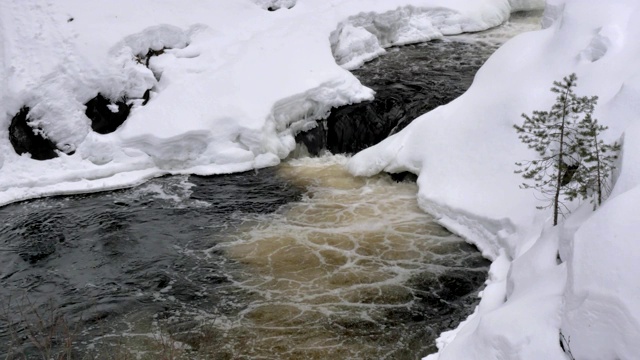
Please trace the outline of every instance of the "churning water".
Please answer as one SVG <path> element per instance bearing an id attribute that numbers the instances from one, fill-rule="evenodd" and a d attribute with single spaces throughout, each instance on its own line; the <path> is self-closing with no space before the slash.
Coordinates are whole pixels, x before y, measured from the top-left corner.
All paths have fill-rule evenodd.
<path id="1" fill-rule="evenodd" d="M 58 352 L 80 359 L 415 359 L 434 351 L 434 339 L 440 332 L 454 327 L 472 311 L 489 266 L 476 249 L 438 225 L 417 207 L 415 182 L 395 183 L 387 174 L 365 179 L 352 177 L 343 169 L 346 158 L 339 156 L 291 159 L 276 168 L 216 177 L 179 176 L 156 179 L 137 188 L 98 194 L 43 199 L 0 207 L 0 358 L 52 358 Z M 397 69 L 410 58 L 427 60 L 433 69 L 445 63 L 464 65 L 452 81 L 463 92 L 477 68 L 504 38 L 533 26 L 529 16 L 518 21 L 491 32 L 460 37 L 459 41 L 476 43 L 464 47 L 449 41 L 399 48 L 359 71 L 356 75 L 378 81 L 388 64 L 399 83 L 421 81 L 412 67 L 406 65 L 408 80 Z M 443 87 L 444 76 L 429 92 L 436 93 Z M 452 56 L 462 49 L 465 56 Z"/>
<path id="2" fill-rule="evenodd" d="M 72 331 L 59 337 L 73 336 L 76 357 L 107 358 L 124 350 L 152 359 L 168 345 L 185 358 L 240 359 L 412 358 L 432 351 L 433 338 L 441 331 L 453 326 L 469 313 L 485 277 L 488 264 L 472 246 L 443 229 L 417 207 L 415 183 L 396 183 L 386 174 L 367 179 L 351 177 L 344 169 L 345 157 L 330 156 L 292 160 L 275 169 L 217 177 L 170 177 L 155 180 L 139 188 L 103 194 L 39 200 L 0 208 L 2 219 L 2 301 L 7 322 L 0 325 L 4 351 L 23 351 L 34 355 L 38 349 L 22 334 L 30 330 L 23 320 L 34 320 L 34 311 L 63 314 Z"/>

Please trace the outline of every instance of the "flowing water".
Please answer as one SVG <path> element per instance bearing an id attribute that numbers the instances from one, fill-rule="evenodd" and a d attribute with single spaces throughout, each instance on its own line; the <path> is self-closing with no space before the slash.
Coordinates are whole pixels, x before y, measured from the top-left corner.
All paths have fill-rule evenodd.
<path id="1" fill-rule="evenodd" d="M 79 359 L 415 359 L 434 351 L 434 340 L 440 332 L 454 327 L 473 310 L 489 265 L 475 248 L 441 227 L 417 207 L 415 182 L 396 182 L 385 174 L 366 179 L 353 177 L 344 170 L 345 156 L 290 159 L 274 169 L 213 177 L 181 176 L 158 178 L 137 188 L 98 194 L 43 199 L 0 207 L 0 358 L 53 358 L 58 351 Z M 505 36 L 530 25 L 529 17 L 522 17 L 522 26 L 462 37 L 457 40 L 492 50 Z M 406 48 L 410 55 L 417 50 L 442 53 L 449 42 L 439 42 Z M 390 52 L 389 67 L 407 61 L 402 48 Z M 469 63 L 482 62 L 491 51 L 466 52 Z M 385 64 L 384 56 L 369 71 L 379 77 Z M 473 66 L 459 76 L 470 78 Z M 359 76 L 368 72 L 365 65 Z"/>
<path id="2" fill-rule="evenodd" d="M 433 336 L 462 320 L 474 306 L 478 290 L 485 278 L 488 264 L 474 248 L 441 227 L 417 207 L 415 182 L 395 183 L 387 174 L 367 179 L 350 176 L 344 169 L 344 156 L 290 160 L 276 169 L 217 177 L 170 177 L 155 180 L 139 188 L 103 194 L 37 200 L 0 209 L 2 220 L 2 300 L 8 322 L 0 326 L 7 347 L 13 332 L 19 335 L 27 330 L 21 320 L 35 320 L 34 309 L 48 317 L 51 311 L 64 315 L 71 326 L 78 358 L 107 358 L 124 349 L 154 359 L 166 339 L 184 358 L 257 359 L 394 358 L 410 358 L 432 351 Z M 30 342 L 13 340 L 12 350 L 33 354 L 38 350 Z"/>

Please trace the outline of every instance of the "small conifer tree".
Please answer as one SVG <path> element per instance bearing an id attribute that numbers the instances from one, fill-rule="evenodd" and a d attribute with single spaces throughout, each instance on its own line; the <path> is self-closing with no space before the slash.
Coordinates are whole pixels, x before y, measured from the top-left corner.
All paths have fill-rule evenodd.
<path id="1" fill-rule="evenodd" d="M 587 110 L 583 120 L 578 123 L 578 141 L 576 141 L 574 151 L 578 154 L 582 160 L 582 164 L 578 170 L 576 178 L 578 185 L 572 188 L 567 194 L 570 199 L 578 197 L 585 199 L 591 196 L 591 201 L 594 205 L 594 209 L 601 205 L 603 198 L 610 190 L 608 180 L 614 168 L 614 166 L 620 147 L 620 143 L 606 144 L 598 135 L 609 128 L 599 124 L 597 120 L 592 116 L 593 110 L 593 106 Z"/>
<path id="2" fill-rule="evenodd" d="M 613 168 L 613 162 L 616 157 L 615 153 L 619 148 L 619 144 L 607 145 L 597 137 L 607 127 L 600 126 L 592 116 L 598 97 L 578 97 L 573 90 L 576 86 L 577 77 L 572 73 L 560 82 L 554 81 L 551 91 L 557 94 L 556 101 L 549 111 L 534 111 L 532 116 L 522 114 L 524 121 L 522 126 L 514 125 L 521 141 L 539 154 L 540 159 L 515 163 L 520 168 L 514 172 L 521 174 L 526 181 L 520 187 L 536 189 L 548 203 L 538 209 L 553 208 L 553 224 L 557 226 L 559 216 L 564 214 L 567 209 L 560 196 L 570 201 L 578 197 L 585 198 L 595 194 L 594 204 L 600 205 L 606 182 Z"/>

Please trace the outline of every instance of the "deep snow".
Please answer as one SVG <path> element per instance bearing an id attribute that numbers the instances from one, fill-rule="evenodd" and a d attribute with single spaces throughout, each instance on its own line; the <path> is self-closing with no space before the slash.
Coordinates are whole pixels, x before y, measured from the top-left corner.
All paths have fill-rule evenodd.
<path id="1" fill-rule="evenodd" d="M 1 0 L 0 22 L 2 41 L 0 142 L 2 170 L 0 174 L 0 204 L 45 195 L 93 191 L 136 185 L 149 178 L 168 173 L 217 174 L 275 165 L 293 149 L 295 132 L 311 127 L 333 107 L 372 98 L 374 94 L 335 61 L 353 66 L 380 53 L 382 47 L 426 40 L 448 34 L 480 30 L 500 24 L 509 16 L 510 6 L 507 0 L 401 0 L 340 1 L 308 0 L 299 2 L 243 0 L 193 1 L 188 5 L 180 1 L 91 1 Z M 37 162 L 14 153 L 8 140 L 7 130 L 12 117 L 24 106 L 29 106 L 31 125 L 39 128 L 67 154 L 45 162 Z M 136 99 L 128 119 L 114 134 L 102 135 L 92 132 L 83 104 L 100 93 L 115 100 L 121 97 L 139 99 L 151 88 L 150 101 L 144 106 Z M 150 59 L 148 68 L 135 58 L 163 48 L 168 50 Z M 264 8 L 281 7 L 276 12 Z"/>
<path id="2" fill-rule="evenodd" d="M 166 173 L 218 174 L 274 165 L 294 148 L 293 134 L 313 126 L 332 107 L 371 98 L 372 94 L 346 70 L 380 54 L 386 46 L 427 40 L 439 36 L 486 29 L 504 22 L 511 11 L 539 7 L 541 1 L 519 0 L 346 0 L 252 1 L 245 0 L 185 1 L 94 1 L 0 0 L 0 204 L 45 195 L 94 191 L 134 185 Z M 635 235 L 640 231 L 640 152 L 639 145 L 640 75 L 637 67 L 640 5 L 635 1 L 548 0 L 542 30 L 521 35 L 501 47 L 479 71 L 471 88 L 462 97 L 419 118 L 397 135 L 353 157 L 348 168 L 358 176 L 407 170 L 419 174 L 419 203 L 424 210 L 438 216 L 441 223 L 476 244 L 493 261 L 489 281 L 475 314 L 456 330 L 442 335 L 439 341 L 440 352 L 429 359 L 566 359 L 559 345 L 559 330 L 568 338 L 575 359 L 632 359 L 640 350 L 640 289 L 635 282 L 640 272 L 635 260 L 640 248 Z M 548 108 L 553 101 L 550 84 L 572 72 L 578 73 L 578 94 L 600 96 L 595 116 L 610 129 L 605 134 L 607 141 L 623 139 L 622 155 L 611 197 L 594 213 L 590 204 L 572 204 L 575 212 L 558 227 L 549 227 L 549 214 L 535 209 L 537 202 L 532 192 L 518 189 L 521 179 L 513 173 L 515 162 L 535 156 L 520 143 L 511 125 L 521 122 L 520 113 Z M 32 120 L 62 149 L 76 153 L 41 162 L 14 153 L 6 133 L 12 117 L 25 104 L 32 109 Z M 131 116 L 116 132 L 104 136 L 92 132 L 82 105 L 99 92 L 109 97 L 139 98 L 151 87 L 152 93 L 148 105 L 134 104 Z M 135 60 L 135 56 L 166 47 L 171 49 L 150 60 L 149 69 Z M 563 263 L 555 261 L 559 250 Z"/>
<path id="3" fill-rule="evenodd" d="M 471 88 L 460 98 L 417 119 L 402 132 L 356 155 L 349 164 L 352 173 L 367 175 L 382 171 L 412 171 L 419 174 L 419 201 L 424 210 L 439 216 L 441 223 L 475 243 L 494 261 L 488 284 L 476 313 L 455 331 L 443 335 L 439 341 L 440 353 L 428 359 L 566 359 L 558 344 L 561 330 L 575 359 L 634 359 L 640 352 L 640 289 L 636 280 L 640 273 L 636 260 L 640 250 L 636 235 L 640 232 L 638 124 L 637 120 L 640 83 L 638 67 L 633 65 L 639 54 L 640 25 L 634 21 L 640 13 L 638 2 L 621 0 L 611 2 L 549 1 L 543 21 L 544 30 L 523 34 L 509 41 L 492 56 L 478 73 Z M 611 196 L 595 213 L 590 202 L 569 204 L 574 213 L 557 227 L 550 227 L 550 212 L 535 210 L 539 203 L 532 191 L 518 189 L 523 178 L 514 173 L 514 162 L 534 158 L 535 154 L 519 141 L 512 126 L 522 122 L 520 114 L 549 108 L 556 97 L 549 90 L 553 82 L 573 72 L 578 74 L 577 94 L 601 97 L 594 116 L 610 129 L 603 134 L 607 142 L 623 139 L 621 161 L 614 177 L 615 184 Z M 558 250 L 563 263 L 555 262 Z"/>

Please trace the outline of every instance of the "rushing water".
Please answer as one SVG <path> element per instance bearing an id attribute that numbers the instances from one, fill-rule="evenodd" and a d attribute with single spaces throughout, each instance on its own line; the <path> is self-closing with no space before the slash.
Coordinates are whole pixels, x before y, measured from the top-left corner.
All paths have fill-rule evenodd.
<path id="1" fill-rule="evenodd" d="M 179 176 L 156 179 L 138 188 L 98 194 L 43 199 L 0 207 L 0 358 L 51 358 L 59 352 L 81 359 L 331 359 L 414 359 L 434 351 L 434 338 L 442 331 L 454 327 L 472 311 L 489 266 L 477 250 L 438 225 L 417 207 L 415 182 L 396 183 L 386 174 L 366 179 L 353 177 L 344 170 L 344 156 L 290 159 L 277 168 L 216 177 Z M 383 81 L 385 71 L 403 87 L 402 65 L 409 59 L 427 59 L 430 70 L 453 62 L 463 66 L 447 85 L 463 92 L 480 62 L 505 38 L 532 25 L 529 16 L 492 32 L 457 37 L 464 45 L 442 42 L 396 49 L 358 71 L 364 82 Z M 416 79 L 417 69 L 405 65 L 404 75 L 425 85 L 429 93 L 437 94 L 447 76 L 429 86 L 430 80 Z M 467 49 L 459 59 L 450 59 L 451 49 Z"/>
<path id="2" fill-rule="evenodd" d="M 28 339 L 19 339 L 27 330 L 22 320 L 35 320 L 34 309 L 47 316 L 54 312 L 65 316 L 72 328 L 77 357 L 107 358 L 117 350 L 157 356 L 165 339 L 186 358 L 304 359 L 333 357 L 359 359 L 379 358 L 406 359 L 432 351 L 434 336 L 459 321 L 469 313 L 487 270 L 487 263 L 474 248 L 441 227 L 417 207 L 415 183 L 395 183 L 386 174 L 368 179 L 351 177 L 344 169 L 344 157 L 330 157 L 292 160 L 276 169 L 217 177 L 173 177 L 158 179 L 136 189 L 101 194 L 39 200 L 2 208 L 1 296 L 9 322 L 0 325 L 4 347 L 9 345 L 12 332 L 18 335 L 10 348 L 33 354 L 38 350 Z"/>

